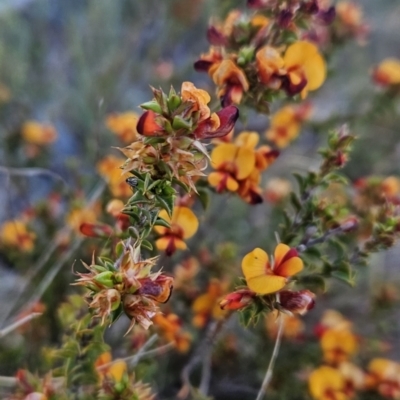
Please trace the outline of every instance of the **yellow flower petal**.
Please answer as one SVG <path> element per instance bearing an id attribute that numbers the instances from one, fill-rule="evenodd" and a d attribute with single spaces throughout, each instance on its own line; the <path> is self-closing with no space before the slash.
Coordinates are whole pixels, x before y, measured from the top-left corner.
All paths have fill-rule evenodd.
<path id="1" fill-rule="evenodd" d="M 298 257 L 292 257 L 286 261 L 275 270 L 274 271 L 277 275 L 285 277 L 289 277 L 294 275 L 300 272 L 303 268 L 303 261 Z"/>
<path id="2" fill-rule="evenodd" d="M 286 284 L 286 278 L 280 276 L 274 275 L 266 275 L 262 276 L 246 280 L 248 285 L 249 289 L 256 293 L 261 294 L 267 294 L 274 293 L 282 289 Z"/>
<path id="3" fill-rule="evenodd" d="M 332 399 L 339 400 L 347 398 L 345 397 L 336 396 L 337 394 L 340 395 L 340 393 L 335 393 L 344 389 L 344 380 L 339 371 L 331 367 L 326 366 L 322 366 L 311 373 L 309 377 L 309 389 L 311 394 L 314 398 L 319 400 L 323 400 L 327 399 L 326 394 L 327 391 L 333 391 L 335 397 L 332 397 Z"/>
<path id="4" fill-rule="evenodd" d="M 252 150 L 256 147 L 259 141 L 259 135 L 257 132 L 251 131 L 244 131 L 239 134 L 235 140 L 235 145 L 239 146 L 240 147 L 244 147 Z"/>
<path id="5" fill-rule="evenodd" d="M 208 181 L 210 185 L 216 188 L 218 192 L 220 192 L 224 190 L 228 190 L 233 192 L 237 191 L 239 186 L 238 182 L 231 177 L 228 173 L 220 172 L 211 172 L 208 177 Z"/>
<path id="6" fill-rule="evenodd" d="M 279 243 L 275 249 L 274 254 L 274 264 L 277 265 L 281 264 L 282 261 L 284 257 L 290 249 L 291 248 L 287 245 L 282 243 Z"/>
<path id="7" fill-rule="evenodd" d="M 211 154 L 211 163 L 214 169 L 218 169 L 224 164 L 229 162 L 233 162 L 237 156 L 238 148 L 235 144 L 229 143 L 224 143 L 219 145 L 214 148 Z"/>
<path id="8" fill-rule="evenodd" d="M 316 90 L 322 85 L 326 77 L 326 65 L 325 61 L 318 51 L 318 48 L 312 43 L 305 41 L 299 41 L 290 46 L 287 50 L 284 57 L 285 67 L 288 69 L 296 67 L 300 67 L 306 76 L 307 80 L 307 90 Z"/>
<path id="9" fill-rule="evenodd" d="M 190 208 L 186 207 L 175 207 L 172 217 L 173 224 L 175 224 L 183 230 L 183 239 L 187 239 L 193 236 L 197 231 L 199 225 L 198 220 L 196 216 Z"/>
<path id="10" fill-rule="evenodd" d="M 113 381 L 117 382 L 121 381 L 123 376 L 126 372 L 127 370 L 127 366 L 124 360 L 116 360 L 109 368 L 106 374 L 109 378 L 113 379 Z"/>
<path id="11" fill-rule="evenodd" d="M 187 250 L 187 246 L 185 242 L 175 237 L 171 236 L 166 236 L 156 240 L 155 244 L 156 244 L 157 249 L 164 251 L 170 246 L 172 239 L 175 250 L 176 249 L 183 250 Z"/>
<path id="12" fill-rule="evenodd" d="M 246 178 L 250 175 L 253 170 L 255 166 L 255 162 L 256 160 L 254 151 L 250 149 L 245 147 L 240 147 L 235 162 L 237 169 L 236 175 L 237 179 L 241 180 Z"/>
<path id="13" fill-rule="evenodd" d="M 263 250 L 259 248 L 255 248 L 252 252 L 248 253 L 242 260 L 242 270 L 246 280 L 266 275 L 266 272 L 269 266 L 269 258 L 267 253 Z"/>

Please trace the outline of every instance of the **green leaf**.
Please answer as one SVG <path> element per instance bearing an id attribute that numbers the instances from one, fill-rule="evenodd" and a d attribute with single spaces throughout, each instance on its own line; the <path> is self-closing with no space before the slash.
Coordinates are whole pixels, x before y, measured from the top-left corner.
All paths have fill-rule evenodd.
<path id="1" fill-rule="evenodd" d="M 150 241 L 146 240 L 142 240 L 141 245 L 143 247 L 151 251 L 152 249 L 153 251 L 153 246 Z"/>
<path id="2" fill-rule="evenodd" d="M 169 222 L 162 218 L 158 217 L 155 222 L 154 225 L 157 226 L 162 226 L 167 228 L 171 228 L 171 226 Z"/>
<path id="3" fill-rule="evenodd" d="M 296 212 L 300 212 L 302 208 L 302 205 L 299 198 L 298 197 L 294 192 L 291 192 L 290 195 L 290 201 L 296 211 Z"/>
<path id="4" fill-rule="evenodd" d="M 207 210 L 210 204 L 210 191 L 204 188 L 198 188 L 198 196 L 202 206 L 204 210 Z"/>
<path id="5" fill-rule="evenodd" d="M 299 283 L 303 285 L 312 291 L 320 291 L 325 292 L 326 290 L 326 284 L 325 280 L 321 275 L 317 274 L 309 274 L 311 275 L 307 275 L 299 277 L 298 282 Z"/>

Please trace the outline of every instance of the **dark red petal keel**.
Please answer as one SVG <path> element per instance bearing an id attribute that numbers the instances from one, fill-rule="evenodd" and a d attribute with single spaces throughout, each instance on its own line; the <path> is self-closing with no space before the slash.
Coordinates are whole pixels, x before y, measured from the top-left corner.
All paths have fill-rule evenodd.
<path id="1" fill-rule="evenodd" d="M 225 46 L 227 43 L 227 39 L 223 34 L 223 33 L 213 26 L 209 26 L 207 30 L 207 39 L 211 45 L 218 46 Z"/>
<path id="2" fill-rule="evenodd" d="M 233 106 L 229 106 L 222 109 L 216 113 L 218 116 L 220 121 L 220 125 L 217 129 L 213 130 L 212 129 L 214 123 L 211 119 L 211 117 L 201 122 L 200 123 L 194 132 L 195 139 L 202 139 L 215 138 L 222 137 L 228 134 L 233 128 L 239 116 L 239 111 L 237 107 Z"/>
<path id="3" fill-rule="evenodd" d="M 206 60 L 200 59 L 194 63 L 194 69 L 198 72 L 208 72 L 210 68 L 214 63 L 213 61 Z"/>

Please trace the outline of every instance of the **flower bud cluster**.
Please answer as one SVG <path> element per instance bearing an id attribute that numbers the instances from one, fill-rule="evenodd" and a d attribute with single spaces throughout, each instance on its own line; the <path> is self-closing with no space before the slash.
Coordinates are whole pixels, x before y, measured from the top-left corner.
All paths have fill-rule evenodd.
<path id="1" fill-rule="evenodd" d="M 172 292 L 173 278 L 166 275 L 161 272 L 151 272 L 152 267 L 156 264 L 157 257 L 142 259 L 140 255 L 140 247 L 128 246 L 121 255 L 119 261 L 120 265 L 117 269 L 117 264 L 101 258 L 98 266 L 93 258 L 91 265 L 84 264 L 89 273 L 78 273 L 79 278 L 75 284 L 83 286 L 90 290 L 88 297 L 89 306 L 94 312 L 95 317 L 100 317 L 103 325 L 107 319 L 111 324 L 123 312 L 132 320 L 128 332 L 137 324 L 146 329 L 152 324 L 151 320 L 158 311 L 157 303 L 165 303 L 169 298 Z"/>

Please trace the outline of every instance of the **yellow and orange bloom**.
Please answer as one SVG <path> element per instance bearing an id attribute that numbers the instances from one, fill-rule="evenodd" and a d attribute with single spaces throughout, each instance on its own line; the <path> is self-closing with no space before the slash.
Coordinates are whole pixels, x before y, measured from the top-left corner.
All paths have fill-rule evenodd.
<path id="1" fill-rule="evenodd" d="M 191 342 L 191 335 L 187 332 L 183 331 L 182 326 L 182 321 L 176 314 L 170 313 L 165 315 L 161 314 L 157 314 L 153 319 L 153 324 L 161 330 L 161 334 L 168 343 L 173 343 L 176 349 L 181 353 L 185 353 L 189 350 Z"/>
<path id="2" fill-rule="evenodd" d="M 248 91 L 249 85 L 247 78 L 243 70 L 236 65 L 234 61 L 226 59 L 214 67 L 209 71 L 215 84 L 218 86 L 218 97 L 221 98 L 221 102 L 224 107 L 231 105 L 232 103 L 236 104 L 240 104 L 244 93 Z"/>
<path id="3" fill-rule="evenodd" d="M 375 387 L 379 394 L 386 398 L 391 399 L 400 399 L 400 364 L 394 361 L 388 359 L 380 358 L 376 358 L 371 361 L 368 366 L 368 370 L 372 384 L 371 386 Z"/>
<path id="4" fill-rule="evenodd" d="M 378 84 L 383 86 L 400 85 L 400 60 L 395 58 L 387 58 L 380 63 L 373 71 L 372 76 L 373 80 Z"/>
<path id="5" fill-rule="evenodd" d="M 97 170 L 102 177 L 106 180 L 112 193 L 116 197 L 121 197 L 125 198 L 130 196 L 132 192 L 129 186 L 125 181 L 127 177 L 121 169 L 121 167 L 124 163 L 125 159 L 111 155 L 109 155 L 102 159 L 97 165 Z"/>
<path id="6" fill-rule="evenodd" d="M 226 311 L 221 309 L 219 301 L 225 292 L 226 294 L 227 282 L 222 282 L 216 279 L 210 280 L 207 290 L 207 292 L 203 294 L 196 298 L 192 305 L 192 310 L 194 314 L 192 322 L 194 326 L 200 328 L 204 327 L 211 318 L 218 319 L 222 319 L 226 315 Z"/>
<path id="7" fill-rule="evenodd" d="M 169 228 L 158 226 L 154 228 L 157 234 L 161 236 L 160 238 L 156 240 L 156 247 L 160 250 L 165 251 L 168 256 L 172 255 L 177 249 L 182 250 L 188 249 L 184 240 L 191 238 L 197 231 L 199 223 L 197 218 L 191 209 L 184 207 L 176 206 L 173 211 L 171 218 L 165 210 L 160 211 L 159 217 L 167 221 L 171 227 Z"/>
<path id="8" fill-rule="evenodd" d="M 334 329 L 327 329 L 322 335 L 320 342 L 324 357 L 325 361 L 330 364 L 336 365 L 348 360 L 355 355 L 358 349 L 358 339 L 356 335 L 349 330 L 343 329 L 344 330 L 332 328 Z"/>
<path id="9" fill-rule="evenodd" d="M 4 222 L 0 228 L 0 241 L 3 245 L 12 247 L 16 248 L 22 252 L 29 252 L 33 250 L 36 237 L 36 234 L 28 230 L 26 223 L 22 220 L 12 220 Z"/>
<path id="10" fill-rule="evenodd" d="M 299 41 L 289 46 L 285 53 L 284 58 L 285 67 L 287 75 L 284 81 L 284 88 L 289 95 L 293 95 L 300 93 L 302 98 L 306 97 L 308 92 L 318 89 L 324 82 L 326 78 L 326 65 L 325 61 L 314 44 L 306 41 Z"/>
<path id="11" fill-rule="evenodd" d="M 286 147 L 291 142 L 299 135 L 301 124 L 305 119 L 308 119 L 312 111 L 312 108 L 310 104 L 303 104 L 299 106 L 288 105 L 278 111 L 272 116 L 270 126 L 266 133 L 267 139 L 273 142 L 277 147 L 282 148 Z"/>
<path id="12" fill-rule="evenodd" d="M 367 375 L 364 371 L 354 364 L 349 362 L 342 362 L 338 367 L 339 371 L 343 377 L 345 382 L 345 387 L 344 391 L 346 395 L 350 398 L 354 398 L 357 392 L 366 389 L 368 384 L 368 379 Z"/>
<path id="13" fill-rule="evenodd" d="M 200 89 L 196 88 L 193 83 L 189 82 L 183 82 L 181 88 L 181 97 L 183 101 L 192 103 L 193 105 L 191 111 L 199 111 L 199 120 L 201 121 L 210 117 L 211 113 L 210 108 L 206 105 L 210 102 L 211 98 L 207 91 Z"/>
<path id="14" fill-rule="evenodd" d="M 239 189 L 239 181 L 248 178 L 252 172 L 255 166 L 256 159 L 254 149 L 232 143 L 223 143 L 214 148 L 211 154 L 211 162 L 213 167 L 217 171 L 209 173 L 208 180 L 210 185 L 216 188 L 217 192 L 222 192 L 226 190 L 234 192 Z"/>
<path id="15" fill-rule="evenodd" d="M 57 138 L 57 131 L 52 125 L 48 124 L 43 124 L 36 121 L 28 121 L 23 124 L 21 132 L 23 139 L 28 143 L 36 145 L 47 145 L 53 143 Z"/>
<path id="16" fill-rule="evenodd" d="M 320 323 L 317 324 L 314 330 L 315 333 L 320 339 L 326 331 L 330 329 L 352 331 L 352 323 L 348 320 L 339 312 L 335 310 L 327 309 L 323 314 Z"/>
<path id="17" fill-rule="evenodd" d="M 106 126 L 115 134 L 125 143 L 130 143 L 137 139 L 137 132 L 136 127 L 139 117 L 135 112 L 126 112 L 124 113 L 113 113 L 107 116 L 106 121 Z"/>
<path id="18" fill-rule="evenodd" d="M 284 60 L 281 56 L 279 52 L 274 48 L 269 46 L 265 46 L 256 52 L 256 61 L 258 76 L 260 81 L 264 84 L 273 89 L 279 89 L 281 85 L 281 82 L 279 78 L 281 75 L 285 75 Z"/>
<path id="19" fill-rule="evenodd" d="M 75 208 L 67 215 L 66 220 L 68 225 L 77 232 L 80 232 L 81 226 L 85 224 L 96 224 L 98 212 L 95 206 L 90 208 Z"/>
<path id="20" fill-rule="evenodd" d="M 105 380 L 111 380 L 115 383 L 121 382 L 124 376 L 127 376 L 127 366 L 125 361 L 117 359 L 113 361 L 112 357 L 110 352 L 105 352 L 98 357 L 95 362 L 95 367 L 99 377 L 101 383 Z"/>
<path id="21" fill-rule="evenodd" d="M 247 282 L 249 289 L 258 294 L 269 294 L 277 292 L 284 288 L 290 277 L 300 272 L 303 268 L 303 262 L 298 256 L 297 250 L 281 243 L 276 248 L 274 254 L 274 259 L 270 261 L 268 255 L 264 250 L 257 248 L 245 256 L 242 261 L 242 270 Z"/>
<path id="22" fill-rule="evenodd" d="M 343 377 L 340 372 L 336 369 L 328 366 L 322 366 L 312 372 L 309 377 L 309 389 L 312 396 L 315 400 L 347 400 L 348 396 L 344 393 L 345 385 L 345 381 Z"/>

